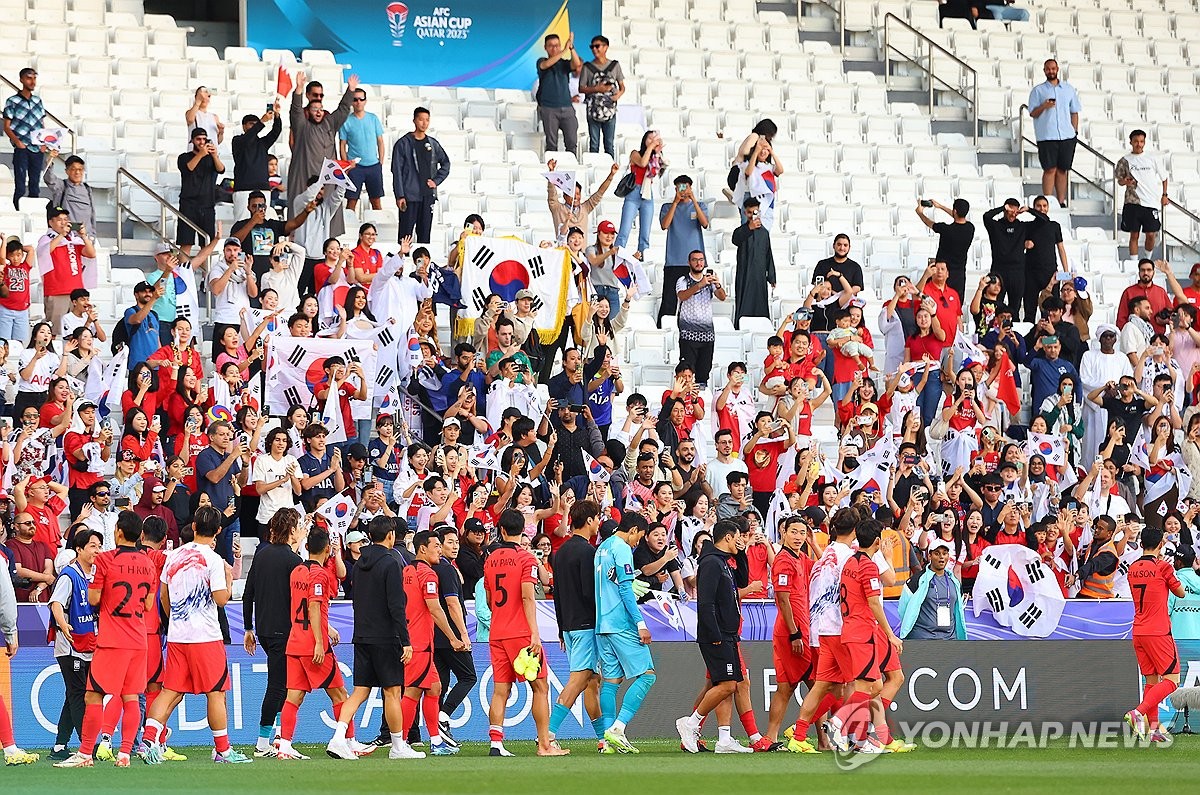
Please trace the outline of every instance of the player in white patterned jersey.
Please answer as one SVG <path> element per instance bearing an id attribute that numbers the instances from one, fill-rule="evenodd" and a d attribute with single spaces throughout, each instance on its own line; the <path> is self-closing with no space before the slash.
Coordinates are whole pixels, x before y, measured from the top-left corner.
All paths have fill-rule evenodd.
<path id="1" fill-rule="evenodd" d="M 865 518 L 856 507 L 842 508 L 834 515 L 830 528 L 833 539 L 813 567 L 810 579 L 810 609 L 811 645 L 818 648 L 815 681 L 804 700 L 787 749 L 795 753 L 815 753 L 816 749 L 806 739 L 808 728 L 815 717 L 823 715 L 835 705 L 842 685 L 849 680 L 848 666 L 840 640 L 842 625 L 841 605 L 839 593 L 842 569 L 853 553 L 851 545 L 857 524 Z"/>

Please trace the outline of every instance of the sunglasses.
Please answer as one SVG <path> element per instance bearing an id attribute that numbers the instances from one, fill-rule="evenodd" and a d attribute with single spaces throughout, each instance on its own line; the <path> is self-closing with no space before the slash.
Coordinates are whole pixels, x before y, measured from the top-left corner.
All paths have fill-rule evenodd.
<path id="1" fill-rule="evenodd" d="M 266 204 L 260 203 L 252 204 L 247 207 L 251 210 L 262 210 L 266 208 Z"/>
<path id="2" fill-rule="evenodd" d="M 313 93 L 309 96 L 313 99 L 323 99 L 324 95 L 323 91 L 322 93 Z"/>
<path id="3" fill-rule="evenodd" d="M 98 492 L 93 496 L 98 497 L 109 497 L 111 493 L 107 492 Z"/>
<path id="4" fill-rule="evenodd" d="M 991 492 L 996 492 L 1001 490 L 1000 486 L 991 485 L 989 486 L 985 486 L 983 490 Z"/>
<path id="5" fill-rule="evenodd" d="M 590 49 L 594 50 L 599 49 L 605 46 L 601 43 L 596 43 L 598 44 L 592 44 L 590 45 Z"/>

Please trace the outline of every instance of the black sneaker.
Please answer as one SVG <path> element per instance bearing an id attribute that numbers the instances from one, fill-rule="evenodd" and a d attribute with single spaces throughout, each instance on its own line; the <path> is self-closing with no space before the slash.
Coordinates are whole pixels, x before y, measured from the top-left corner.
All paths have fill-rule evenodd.
<path id="1" fill-rule="evenodd" d="M 713 751 L 708 747 L 703 739 L 698 739 L 697 744 L 698 752 L 708 753 Z"/>
<path id="2" fill-rule="evenodd" d="M 439 733 L 442 738 L 451 744 L 458 745 L 452 734 L 449 721 L 439 721 Z"/>
<path id="3" fill-rule="evenodd" d="M 47 756 L 48 761 L 54 762 L 67 760 L 73 753 L 67 748 L 64 748 L 59 750 L 53 751 Z"/>
<path id="4" fill-rule="evenodd" d="M 768 747 L 767 752 L 787 752 L 787 743 L 781 742 L 774 742 Z"/>
<path id="5" fill-rule="evenodd" d="M 375 749 L 386 748 L 390 747 L 391 743 L 391 738 L 381 733 L 381 734 L 367 744 L 371 746 Z"/>

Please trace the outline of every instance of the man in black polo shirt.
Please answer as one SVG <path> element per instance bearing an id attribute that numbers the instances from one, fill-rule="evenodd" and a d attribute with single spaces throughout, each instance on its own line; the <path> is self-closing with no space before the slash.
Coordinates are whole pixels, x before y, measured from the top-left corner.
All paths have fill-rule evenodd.
<path id="1" fill-rule="evenodd" d="M 572 533 L 553 555 L 551 561 L 555 576 L 553 599 L 559 631 L 570 663 L 570 675 L 552 708 L 549 726 L 549 735 L 552 741 L 580 694 L 584 694 L 584 704 L 598 739 L 602 740 L 605 727 L 602 722 L 599 695 L 599 659 L 596 635 L 596 601 L 594 577 L 595 547 L 591 544 L 601 525 L 601 507 L 596 501 L 586 499 L 575 502 L 570 508 L 569 519 Z"/>
<path id="2" fill-rule="evenodd" d="M 569 80 L 572 75 L 578 75 L 582 66 L 582 61 L 574 48 L 572 32 L 568 36 L 565 49 L 559 35 L 552 33 L 545 37 L 544 42 L 547 57 L 538 60 L 537 65 L 539 84 L 535 96 L 545 135 L 545 152 L 559 151 L 558 142 L 560 129 L 563 137 L 562 151 L 577 152 L 578 119 L 571 98 Z"/>
<path id="3" fill-rule="evenodd" d="M 242 241 L 243 249 L 254 256 L 254 264 L 253 269 L 257 278 L 270 269 L 270 257 L 274 246 L 303 224 L 309 213 L 306 205 L 299 214 L 287 221 L 266 218 L 267 200 L 263 191 L 254 189 L 248 196 L 248 209 L 251 217 L 240 220 L 234 225 L 231 235 Z M 316 256 L 310 252 L 309 257 Z"/>
<path id="4" fill-rule="evenodd" d="M 930 229 L 939 235 L 939 245 L 935 256 L 937 260 L 946 262 L 949 272 L 949 283 L 961 296 L 965 296 L 967 258 L 973 241 L 975 226 L 966 219 L 970 209 L 969 201 L 959 198 L 954 200 L 952 207 L 947 207 L 934 200 L 923 200 L 916 206 L 916 212 L 921 221 Z M 950 215 L 952 219 L 951 223 L 935 222 L 924 214 L 926 205 L 938 209 Z"/>

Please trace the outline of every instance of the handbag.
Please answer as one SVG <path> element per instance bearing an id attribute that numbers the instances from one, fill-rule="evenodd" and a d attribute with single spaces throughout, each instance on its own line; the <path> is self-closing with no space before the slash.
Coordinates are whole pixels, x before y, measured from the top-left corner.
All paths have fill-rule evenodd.
<path id="1" fill-rule="evenodd" d="M 637 186 L 635 176 L 631 170 L 624 175 L 618 183 L 614 192 L 617 197 L 624 197 L 632 193 Z"/>
<path id="2" fill-rule="evenodd" d="M 944 441 L 950 430 L 948 421 L 939 416 L 929 427 L 927 434 L 928 438 L 938 441 Z"/>

